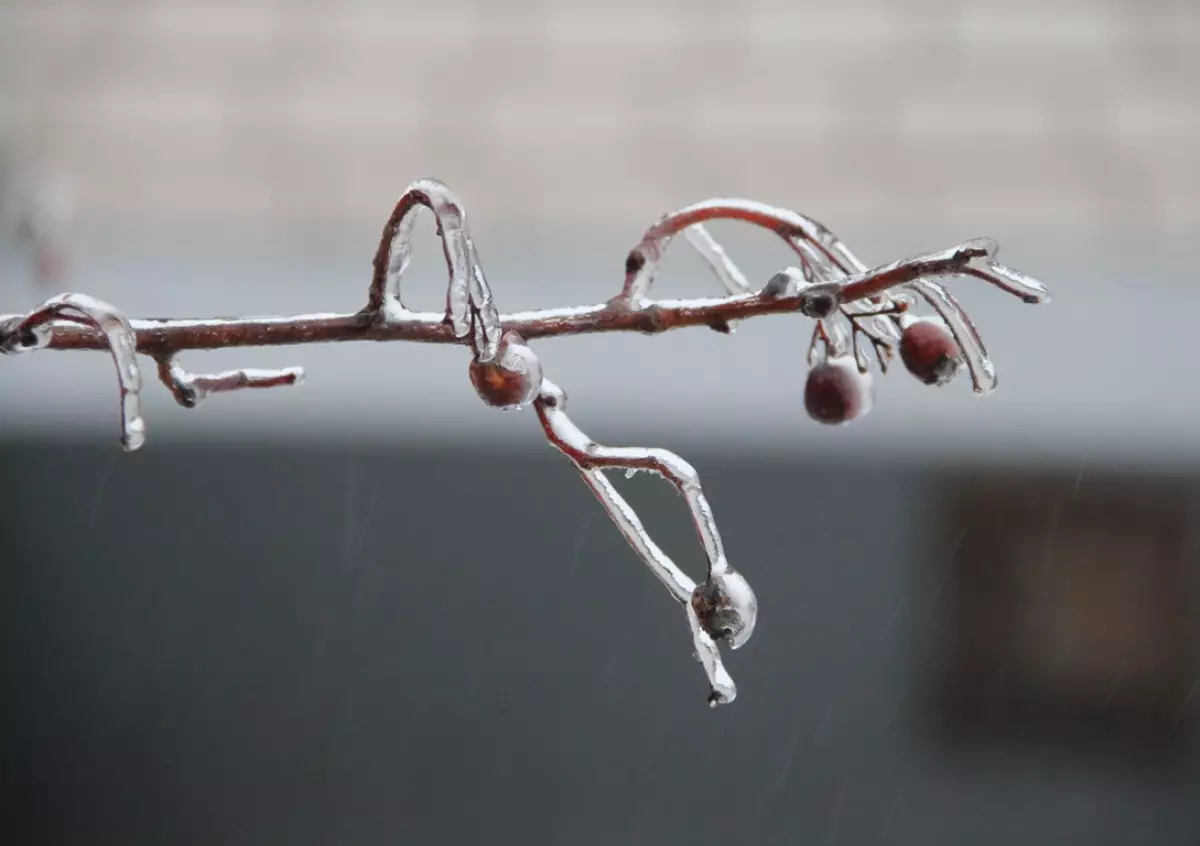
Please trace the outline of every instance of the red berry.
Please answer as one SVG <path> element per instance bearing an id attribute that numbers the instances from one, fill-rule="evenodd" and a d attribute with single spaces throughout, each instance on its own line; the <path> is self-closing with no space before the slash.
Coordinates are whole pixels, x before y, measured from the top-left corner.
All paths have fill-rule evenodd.
<path id="1" fill-rule="evenodd" d="M 543 380 L 543 373 L 540 361 L 519 335 L 514 332 L 507 332 L 501 340 L 497 356 L 492 362 L 483 363 L 472 359 L 469 370 L 470 379 L 481 398 L 491 406 L 507 409 L 524 407 L 533 402 L 541 391 Z"/>
<path id="2" fill-rule="evenodd" d="M 813 367 L 809 372 L 805 389 L 805 408 L 810 417 L 821 424 L 835 425 L 849 423 L 863 416 L 870 410 L 872 402 L 872 383 L 869 376 L 860 372 L 855 362 L 849 356 L 830 359 Z"/>
<path id="3" fill-rule="evenodd" d="M 901 358 L 908 371 L 923 383 L 930 385 L 945 385 L 953 379 L 963 364 L 960 348 L 949 331 L 939 323 L 927 320 L 919 320 L 911 324 L 903 331 L 899 349 Z"/>

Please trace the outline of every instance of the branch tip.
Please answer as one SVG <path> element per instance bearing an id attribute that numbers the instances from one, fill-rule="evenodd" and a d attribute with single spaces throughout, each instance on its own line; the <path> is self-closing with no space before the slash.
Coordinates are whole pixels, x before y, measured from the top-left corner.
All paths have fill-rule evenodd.
<path id="1" fill-rule="evenodd" d="M 259 389 L 303 384 L 305 374 L 302 368 L 292 367 L 277 370 L 241 369 L 209 374 L 193 374 L 184 369 L 175 356 L 158 359 L 158 373 L 160 380 L 171 392 L 178 403 L 185 408 L 194 408 L 211 394 L 249 389 Z"/>
<path id="2" fill-rule="evenodd" d="M 140 413 L 141 374 L 136 359 L 137 337 L 128 319 L 111 304 L 85 294 L 67 293 L 49 299 L 10 328 L 0 345 L 7 351 L 22 352 L 47 347 L 52 339 L 52 321 L 60 320 L 94 326 L 103 336 L 115 364 L 120 392 L 121 424 L 121 444 L 128 453 L 139 449 L 145 442 L 145 425 Z"/>

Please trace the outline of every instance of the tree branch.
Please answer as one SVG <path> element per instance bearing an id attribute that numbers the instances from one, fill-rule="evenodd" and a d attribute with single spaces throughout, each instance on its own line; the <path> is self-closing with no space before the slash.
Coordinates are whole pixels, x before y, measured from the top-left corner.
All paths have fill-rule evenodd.
<path id="1" fill-rule="evenodd" d="M 711 705 L 733 701 L 737 688 L 722 664 L 718 646 L 741 647 L 754 631 L 758 603 L 747 581 L 728 563 L 712 511 L 695 470 L 679 456 L 662 449 L 602 446 L 588 438 L 566 415 L 566 393 L 544 377 L 541 362 L 525 342 L 532 339 L 622 331 L 651 334 L 700 325 L 728 335 L 736 322 L 763 315 L 798 313 L 815 321 L 804 400 L 811 416 L 822 423 L 847 423 L 870 409 L 872 362 L 859 338 L 865 335 L 883 373 L 898 348 L 907 369 L 927 384 L 946 384 L 965 360 L 976 393 L 988 393 L 996 387 L 995 371 L 976 327 L 940 280 L 961 275 L 979 278 L 1030 304 L 1049 300 L 1042 284 L 996 262 L 997 243 L 983 238 L 870 269 L 822 224 L 794 212 L 745 200 L 713 199 L 666 215 L 648 229 L 626 260 L 624 285 L 613 298 L 602 304 L 503 314 L 497 309 L 460 201 L 439 181 L 415 181 L 400 199 L 383 229 L 365 307 L 360 312 L 200 319 L 127 319 L 111 305 L 77 293 L 55 297 L 27 315 L 0 315 L 0 354 L 44 350 L 109 350 L 117 367 L 122 409 L 122 443 L 129 452 L 142 446 L 145 430 L 139 411 L 140 374 L 136 354 L 154 358 L 160 379 L 180 404 L 191 409 L 212 393 L 299 384 L 303 371 L 241 369 L 206 375 L 189 373 L 178 360 L 184 351 L 362 341 L 460 344 L 472 349 L 470 379 L 482 401 L 497 408 L 534 407 L 548 441 L 573 463 L 632 548 L 686 611 L 696 657 L 708 675 Z M 707 563 L 706 580 L 694 583 L 653 541 L 639 518 L 603 473 L 612 468 L 655 473 L 669 480 L 687 500 Z M 445 312 L 412 312 L 402 305 L 400 278 L 409 264 L 414 213 L 424 206 L 436 216 L 448 272 Z M 801 265 L 780 270 L 757 291 L 703 225 L 717 219 L 737 220 L 771 230 L 793 249 Z M 652 299 L 649 293 L 666 248 L 679 233 L 704 257 L 725 295 L 699 299 Z M 910 312 L 917 298 L 926 300 L 941 320 L 916 320 Z"/>
<path id="2" fill-rule="evenodd" d="M 131 319 L 139 353 L 159 358 L 184 351 L 362 341 L 470 344 L 469 338 L 459 336 L 447 315 L 428 312 L 409 312 L 380 321 L 383 311 L 368 308 L 355 313 L 327 313 L 278 316 L 184 319 Z M 704 326 L 726 334 L 732 322 L 769 314 L 808 313 L 815 292 L 795 289 L 776 294 L 769 290 L 711 298 L 646 300 L 641 306 L 632 306 L 624 294 L 602 304 L 501 314 L 498 320 L 505 330 L 515 331 L 527 340 L 596 333 L 629 332 L 656 334 L 673 329 Z M 972 241 L 945 251 L 902 260 L 846 279 L 840 286 L 843 306 L 869 300 L 888 290 L 932 277 L 970 275 L 985 279 L 1034 303 L 1048 302 L 1046 290 L 1028 277 L 1018 276 L 1021 288 L 1012 282 L 1016 270 L 973 263 Z M 94 328 L 63 322 L 49 325 L 46 341 L 38 348 L 62 350 L 106 350 L 109 346 L 103 334 Z M 6 340 L 25 315 L 0 315 L 0 344 Z"/>
<path id="3" fill-rule="evenodd" d="M 191 350 L 300 345 L 318 343 L 371 341 L 380 342 L 406 341 L 410 342 L 469 345 L 469 339 L 456 336 L 453 327 L 443 314 L 410 311 L 403 317 L 379 322 L 379 313 L 366 310 L 355 313 L 332 313 L 234 318 L 168 319 L 131 319 L 139 353 L 155 357 Z M 549 309 L 498 315 L 501 325 L 529 339 L 612 332 L 660 333 L 671 329 L 706 326 L 724 333 L 729 322 L 756 316 L 801 311 L 805 297 L 799 293 L 778 297 L 760 293 L 723 297 L 656 301 L 642 308 L 632 308 L 621 299 L 589 306 Z M 89 327 L 60 323 L 52 325 L 43 349 L 104 351 L 108 346 L 102 334 Z M 0 315 L 0 339 L 8 336 L 25 315 Z"/>

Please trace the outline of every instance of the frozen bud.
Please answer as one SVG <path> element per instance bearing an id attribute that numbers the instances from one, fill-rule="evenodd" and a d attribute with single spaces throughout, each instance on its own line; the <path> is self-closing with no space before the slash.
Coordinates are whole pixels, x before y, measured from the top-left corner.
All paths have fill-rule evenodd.
<path id="1" fill-rule="evenodd" d="M 811 318 L 824 320 L 829 318 L 841 307 L 841 285 L 837 283 L 816 283 L 801 290 L 801 302 L 800 311 L 805 315 Z"/>
<path id="2" fill-rule="evenodd" d="M 789 267 L 774 274 L 762 289 L 763 294 L 777 298 L 792 296 L 796 294 L 805 280 L 801 270 L 793 267 Z"/>
<path id="3" fill-rule="evenodd" d="M 734 649 L 740 648 L 749 640 L 755 627 L 758 607 L 756 597 L 746 579 L 739 573 L 730 568 L 710 576 L 708 580 L 694 588 L 691 600 L 692 607 L 703 629 L 714 641 L 728 645 Z"/>
<path id="4" fill-rule="evenodd" d="M 471 381 L 481 398 L 491 406 L 507 409 L 526 407 L 535 400 L 541 390 L 543 382 L 543 372 L 539 359 L 516 332 L 507 332 L 500 341 L 498 353 L 493 361 L 481 362 L 477 358 L 471 361 L 469 373 Z"/>
<path id="5" fill-rule="evenodd" d="M 22 328 L 19 322 L 15 321 L 11 326 L 0 326 L 0 354 L 16 354 L 44 348 L 52 338 L 49 329 L 46 325 Z"/>
<path id="6" fill-rule="evenodd" d="M 849 423 L 865 415 L 871 409 L 873 385 L 870 375 L 862 373 L 853 359 L 848 356 L 839 356 L 818 364 L 810 370 L 806 384 L 804 398 L 806 411 L 812 419 L 823 424 L 834 425 Z"/>
<path id="7" fill-rule="evenodd" d="M 963 364 L 963 358 L 958 345 L 951 334 L 941 323 L 930 320 L 917 320 L 908 325 L 903 331 L 899 349 L 901 358 L 907 370 L 923 383 L 930 385 L 945 385 L 953 379 Z"/>

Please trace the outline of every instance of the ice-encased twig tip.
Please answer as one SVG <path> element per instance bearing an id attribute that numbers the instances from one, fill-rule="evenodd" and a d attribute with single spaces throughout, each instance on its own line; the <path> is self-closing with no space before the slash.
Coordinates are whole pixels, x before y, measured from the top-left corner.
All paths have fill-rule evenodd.
<path id="1" fill-rule="evenodd" d="M 121 444 L 128 453 L 138 449 L 145 443 L 145 425 L 140 413 L 141 374 L 136 359 L 137 337 L 128 319 L 111 304 L 85 294 L 65 293 L 49 299 L 8 330 L 7 336 L 0 338 L 0 348 L 7 352 L 23 352 L 39 348 L 49 339 L 46 329 L 50 322 L 59 319 L 95 326 L 105 337 L 116 368 L 120 393 L 121 423 Z"/>
<path id="2" fill-rule="evenodd" d="M 304 377 L 303 368 L 293 367 L 281 369 L 240 369 L 210 374 L 193 374 L 184 369 L 176 357 L 158 359 L 158 376 L 179 404 L 187 408 L 193 408 L 200 404 L 209 394 L 249 389 L 259 389 L 302 384 Z"/>

